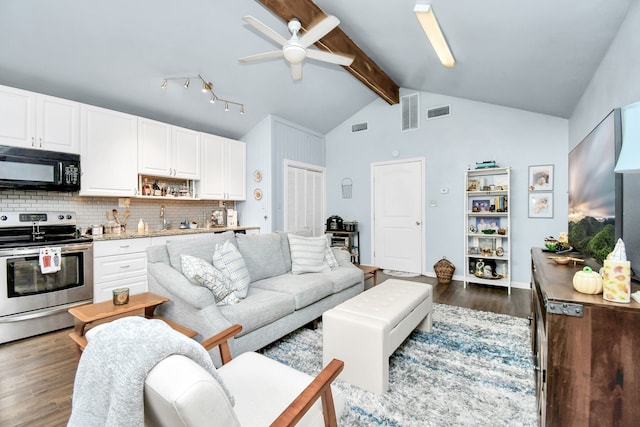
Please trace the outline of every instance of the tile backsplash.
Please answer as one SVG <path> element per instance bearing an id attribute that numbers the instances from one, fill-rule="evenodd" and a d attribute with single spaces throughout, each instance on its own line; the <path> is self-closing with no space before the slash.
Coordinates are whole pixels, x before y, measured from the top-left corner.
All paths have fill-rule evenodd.
<path id="1" fill-rule="evenodd" d="M 78 228 L 85 229 L 95 224 L 103 224 L 107 222 L 106 212 L 111 213 L 113 209 L 117 209 L 121 220 L 126 210 L 130 210 L 131 214 L 127 221 L 127 231 L 136 230 L 138 222 L 142 217 L 144 222 L 149 224 L 149 230 L 161 229 L 160 206 L 165 205 L 165 217 L 170 228 L 178 228 L 180 224 L 186 220 L 194 221 L 202 225 L 204 218 L 210 219 L 212 209 L 220 206 L 218 201 L 207 200 L 161 199 L 129 198 L 129 207 L 119 207 L 119 199 L 112 197 L 89 197 L 79 196 L 75 193 L 21 190 L 0 190 L 0 212 L 32 211 L 71 211 L 77 214 Z M 225 202 L 225 206 L 229 208 L 235 208 L 234 202 Z"/>

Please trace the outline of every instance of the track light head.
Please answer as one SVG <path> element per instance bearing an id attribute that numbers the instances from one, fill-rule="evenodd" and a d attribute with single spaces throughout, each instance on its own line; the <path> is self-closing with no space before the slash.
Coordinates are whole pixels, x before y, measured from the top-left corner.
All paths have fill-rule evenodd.
<path id="1" fill-rule="evenodd" d="M 184 84 L 184 88 L 186 89 L 188 88 L 190 83 L 190 79 L 186 79 L 185 83 Z"/>
<path id="2" fill-rule="evenodd" d="M 244 107 L 245 106 L 241 105 L 240 112 L 241 115 L 244 114 Z"/>
<path id="3" fill-rule="evenodd" d="M 229 106 L 228 102 L 225 102 L 225 106 L 224 110 L 228 112 L 229 110 Z"/>
<path id="4" fill-rule="evenodd" d="M 210 99 L 210 101 L 213 105 L 216 101 L 216 99 L 215 95 L 212 95 Z"/>
<path id="5" fill-rule="evenodd" d="M 165 79 L 162 84 L 161 87 L 164 91 L 166 89 L 168 85 L 168 81 Z"/>
<path id="6" fill-rule="evenodd" d="M 202 92 L 205 93 L 213 90 L 213 84 L 210 82 L 203 82 Z"/>

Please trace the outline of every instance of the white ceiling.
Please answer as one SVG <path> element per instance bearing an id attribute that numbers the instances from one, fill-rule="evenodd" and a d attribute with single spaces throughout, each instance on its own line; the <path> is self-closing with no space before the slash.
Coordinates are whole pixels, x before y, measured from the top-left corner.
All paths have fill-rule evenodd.
<path id="1" fill-rule="evenodd" d="M 286 24 L 255 0 L 190 0 L 181 2 L 165 0 L 0 0 L 0 84 L 41 92 L 235 138 L 243 136 L 270 112 L 324 134 L 372 101 L 377 96 L 339 66 L 305 60 L 302 81 L 293 82 L 283 58 L 240 64 L 238 58 L 278 48 L 241 21 L 243 15 L 252 15 L 288 38 Z M 431 0 L 434 9 L 457 62 L 453 70 L 441 66 L 413 14 L 414 0 L 315 0 L 320 8 L 342 20 L 340 26 L 400 87 L 465 98 L 568 118 L 617 32 L 632 0 L 522 0 Z M 220 103 L 211 105 L 195 84 L 187 91 L 176 80 L 163 92 L 160 87 L 164 77 L 199 73 L 212 82 L 218 96 L 245 104 L 246 115 L 239 115 L 237 107 L 226 113 Z"/>

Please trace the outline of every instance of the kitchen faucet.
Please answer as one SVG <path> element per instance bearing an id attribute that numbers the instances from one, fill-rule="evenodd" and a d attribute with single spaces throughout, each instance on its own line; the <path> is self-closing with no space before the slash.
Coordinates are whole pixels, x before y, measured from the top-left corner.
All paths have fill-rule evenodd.
<path id="1" fill-rule="evenodd" d="M 161 205 L 160 212 L 160 217 L 162 220 L 162 230 L 166 230 L 167 228 L 167 221 L 165 217 L 165 206 L 163 205 Z"/>

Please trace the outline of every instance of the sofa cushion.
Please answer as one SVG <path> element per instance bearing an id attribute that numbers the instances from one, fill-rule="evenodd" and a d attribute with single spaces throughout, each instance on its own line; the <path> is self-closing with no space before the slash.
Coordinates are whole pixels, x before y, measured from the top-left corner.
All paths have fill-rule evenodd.
<path id="1" fill-rule="evenodd" d="M 331 281 L 333 287 L 332 292 L 337 293 L 346 289 L 363 280 L 364 274 L 361 269 L 351 266 L 346 267 L 342 266 L 325 273 L 321 273 L 305 275 L 311 277 L 318 276 L 325 280 Z"/>
<path id="2" fill-rule="evenodd" d="M 242 330 L 237 336 L 239 337 L 271 323 L 294 312 L 295 308 L 293 297 L 281 292 L 275 292 L 250 286 L 247 297 L 234 305 L 221 306 L 220 311 L 227 320 L 232 324 L 238 324 L 242 325 Z"/>
<path id="3" fill-rule="evenodd" d="M 214 296 L 217 305 L 237 304 L 240 300 L 235 291 L 229 278 L 208 262 L 199 258 L 187 255 L 181 255 L 183 274 L 192 282 L 208 288 Z"/>
<path id="4" fill-rule="evenodd" d="M 251 287 L 255 287 L 285 293 L 294 297 L 296 311 L 303 308 L 333 293 L 333 283 L 323 274 L 309 274 L 301 275 L 285 274 L 278 276 L 258 281 L 252 283 Z"/>
<path id="5" fill-rule="evenodd" d="M 249 274 L 251 282 L 283 274 L 288 270 L 285 263 L 285 259 L 282 252 L 280 235 L 273 233 L 259 235 L 237 235 L 236 238 L 238 249 L 243 258 Z"/>
<path id="6" fill-rule="evenodd" d="M 288 233 L 284 232 L 275 232 L 279 236 L 281 240 L 281 248 L 284 259 L 285 264 L 286 272 L 290 272 L 292 266 L 290 254 L 290 249 L 288 237 Z"/>
<path id="7" fill-rule="evenodd" d="M 227 240 L 221 244 L 217 244 L 212 258 L 214 267 L 221 271 L 230 281 L 235 292 L 238 297 L 242 298 L 246 297 L 250 281 L 250 277 L 242 256 L 234 244 Z"/>
<path id="8" fill-rule="evenodd" d="M 197 257 L 206 260 L 211 260 L 215 250 L 216 244 L 231 241 L 235 246 L 235 236 L 233 231 L 228 231 L 221 233 L 207 233 L 211 235 L 204 238 L 188 239 L 168 240 L 166 245 L 172 267 L 182 273 L 181 263 L 182 264 L 180 256 L 183 254 Z"/>
<path id="9" fill-rule="evenodd" d="M 292 273 L 297 274 L 330 271 L 330 266 L 324 262 L 326 244 L 326 236 L 310 237 L 305 237 L 292 234 L 288 234 L 292 264 Z"/>

